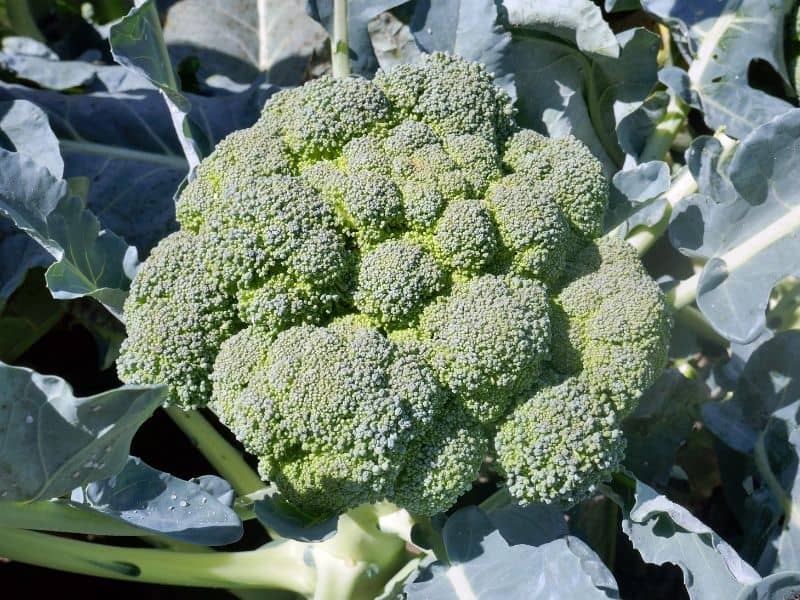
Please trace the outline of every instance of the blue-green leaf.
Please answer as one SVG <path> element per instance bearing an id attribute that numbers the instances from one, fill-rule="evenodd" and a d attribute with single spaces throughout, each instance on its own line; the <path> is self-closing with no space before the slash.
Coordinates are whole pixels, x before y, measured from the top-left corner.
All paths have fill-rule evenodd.
<path id="1" fill-rule="evenodd" d="M 636 410 L 624 420 L 623 427 L 627 443 L 625 465 L 640 479 L 652 485 L 663 486 L 667 483 L 679 448 L 689 435 L 699 415 L 701 405 L 708 397 L 708 391 L 701 381 L 686 378 L 676 369 L 668 369 L 643 395 Z"/>
<path id="2" fill-rule="evenodd" d="M 34 103 L 46 113 L 61 149 L 67 178 L 86 177 L 90 182 L 86 204 L 98 218 L 103 228 L 110 229 L 138 249 L 140 257 L 145 257 L 158 241 L 176 228 L 173 197 L 189 169 L 173 128 L 169 111 L 158 92 L 145 82 L 146 88 L 121 92 L 102 91 L 68 95 L 0 83 L 0 100 L 17 99 Z M 255 85 L 240 93 L 209 97 L 186 95 L 192 104 L 192 115 L 202 124 L 203 135 L 213 145 L 233 130 L 249 127 L 259 115 L 265 101 L 277 88 Z M 121 67 L 112 67 L 120 71 L 127 71 Z"/>
<path id="3" fill-rule="evenodd" d="M 348 44 L 352 71 L 366 77 L 372 77 L 379 66 L 373 50 L 368 30 L 368 25 L 371 20 L 383 12 L 405 3 L 408 0 L 348 0 Z M 333 0 L 306 0 L 306 10 L 311 17 L 318 22 L 330 33 L 333 25 Z M 422 0 L 421 5 L 426 1 Z"/>
<path id="4" fill-rule="evenodd" d="M 494 73 L 496 84 L 514 93 L 513 81 L 506 62 L 511 36 L 497 25 L 498 17 L 498 10 L 494 0 L 439 0 L 435 2 L 423 0 L 418 2 L 410 25 L 417 44 L 426 52 L 441 51 L 459 55 L 467 59 L 484 64 L 489 72 Z"/>
<path id="5" fill-rule="evenodd" d="M 780 333 L 763 344 L 753 352 L 739 377 L 731 398 L 724 401 L 708 403 L 702 408 L 705 424 L 727 445 L 740 452 L 747 453 L 752 451 L 757 441 L 759 433 L 765 428 L 773 412 L 800 400 L 800 364 L 797 359 L 800 354 L 800 332 L 790 331 Z"/>
<path id="6" fill-rule="evenodd" d="M 284 499 L 280 494 L 276 492 L 254 503 L 254 511 L 259 521 L 283 537 L 305 542 L 319 542 L 330 538 L 336 534 L 338 526 L 339 515 L 328 517 L 317 517 L 304 513 Z"/>
<path id="7" fill-rule="evenodd" d="M 748 81 L 748 69 L 753 61 L 760 59 L 768 62 L 789 85 L 783 53 L 783 30 L 788 4 L 785 0 L 642 0 L 643 8 L 672 26 L 679 40 L 686 40 L 683 49 L 690 65 L 687 75 L 691 91 L 699 96 L 707 123 L 713 130 L 724 125 L 728 134 L 737 138 L 744 137 L 756 127 L 792 108 L 789 103 L 749 86 Z"/>
<path id="8" fill-rule="evenodd" d="M 327 39 L 325 31 L 306 14 L 302 3 L 295 0 L 271 0 L 259 3 L 236 0 L 181 0 L 171 4 L 167 12 L 164 27 L 164 37 L 174 64 L 188 57 L 197 57 L 200 62 L 199 76 L 204 79 L 213 75 L 222 75 L 236 82 L 249 84 L 262 71 L 267 71 L 269 81 L 277 85 L 288 86 L 301 84 L 312 55 Z M 219 35 L 222 29 L 226 35 Z"/>
<path id="9" fill-rule="evenodd" d="M 708 260 L 697 281 L 697 303 L 710 323 L 727 339 L 740 343 L 747 343 L 758 337 L 766 327 L 765 315 L 770 293 L 776 283 L 787 276 L 800 274 L 800 264 L 796 259 L 800 251 L 800 119 L 800 110 L 793 110 L 759 127 L 741 141 L 727 172 L 737 194 L 733 196 L 716 196 L 696 206 L 694 215 L 675 226 L 685 229 L 689 227 L 696 229 L 692 234 L 680 233 L 679 245 L 685 253 Z M 702 232 L 697 229 L 702 223 Z"/>
<path id="10" fill-rule="evenodd" d="M 76 487 L 118 473 L 127 461 L 131 439 L 138 428 L 165 399 L 166 388 L 153 386 L 126 386 L 89 397 L 75 397 L 70 386 L 62 378 L 39 374 L 27 368 L 15 367 L 0 363 L 0 498 L 4 500 L 30 501 L 61 496 Z"/>
<path id="11" fill-rule="evenodd" d="M 611 28 L 604 20 L 599 6 L 590 0 L 568 0 L 564 1 L 544 0 L 533 2 L 526 0 L 506 0 L 502 3 L 506 11 L 509 25 L 513 28 L 529 28 L 561 38 L 576 46 L 582 52 L 617 58 L 620 53 L 620 45 Z"/>
<path id="12" fill-rule="evenodd" d="M 786 571 L 770 575 L 759 581 L 748 586 L 742 590 L 735 600 L 787 600 L 795 598 L 800 594 L 800 572 L 796 571 Z"/>
<path id="13" fill-rule="evenodd" d="M 212 489 L 208 490 L 201 484 L 183 480 L 152 468 L 136 457 L 129 457 L 123 469 L 109 478 L 93 482 L 72 491 L 71 501 L 91 506 L 95 510 L 141 528 L 189 542 L 209 546 L 225 545 L 238 541 L 243 533 L 242 523 L 230 506 L 220 501 Z"/>
<path id="14" fill-rule="evenodd" d="M 548 507 L 532 507 L 525 509 L 507 504 L 488 514 L 474 506 L 459 510 L 446 521 L 442 533 L 449 564 L 437 562 L 423 566 L 416 578 L 405 587 L 408 600 L 428 599 L 459 600 L 479 598 L 515 598 L 559 599 L 568 597 L 605 599 L 618 597 L 616 583 L 608 570 L 591 550 L 582 541 L 566 534 L 563 518 L 555 518 L 556 510 Z"/>
<path id="15" fill-rule="evenodd" d="M 677 565 L 683 571 L 683 577 L 689 596 L 692 600 L 707 600 L 711 598 L 734 598 L 744 586 L 760 580 L 758 573 L 737 554 L 735 550 L 715 532 L 695 517 L 683 507 L 671 501 L 643 483 L 636 481 L 633 505 L 620 501 L 623 512 L 622 529 L 646 562 L 659 565 L 670 563 Z"/>
<path id="16" fill-rule="evenodd" d="M 135 6 L 131 9 L 127 16 L 111 27 L 109 41 L 113 57 L 117 62 L 149 80 L 162 94 L 169 109 L 173 124 L 185 156 L 190 166 L 194 168 L 210 151 L 209 141 L 189 115 L 191 104 L 181 92 L 171 63 L 162 32 L 159 15 L 153 0 L 136 0 Z"/>
<path id="17" fill-rule="evenodd" d="M 55 298 L 70 299 L 82 296 L 90 296 L 101 302 L 116 316 L 120 316 L 130 279 L 126 273 L 135 263 L 136 251 L 115 234 L 101 229 L 96 217 L 84 205 L 81 199 L 70 194 L 66 181 L 57 179 L 46 169 L 27 156 L 0 149 L 0 211 L 10 217 L 18 227 L 25 230 L 58 261 L 49 267 L 46 276 L 48 286 Z"/>
<path id="18" fill-rule="evenodd" d="M 625 156 L 620 146 L 617 130 L 627 119 L 641 120 L 637 111 L 650 93 L 657 80 L 656 56 L 659 48 L 659 38 L 642 27 L 625 31 L 617 35 L 620 53 L 618 58 L 584 53 L 564 40 L 528 29 L 514 29 L 509 61 L 515 78 L 518 96 L 519 123 L 557 138 L 570 134 L 582 140 L 603 164 L 609 177 L 622 166 Z"/>

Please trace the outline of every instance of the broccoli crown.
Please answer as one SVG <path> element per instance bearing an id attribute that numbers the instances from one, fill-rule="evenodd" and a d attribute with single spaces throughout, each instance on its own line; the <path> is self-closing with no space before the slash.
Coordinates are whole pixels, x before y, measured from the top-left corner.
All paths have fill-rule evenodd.
<path id="1" fill-rule="evenodd" d="M 323 78 L 272 96 L 255 126 L 228 136 L 202 164 L 176 204 L 180 230 L 159 243 L 136 276 L 125 309 L 128 334 L 117 365 L 126 382 L 169 384 L 170 402 L 188 409 L 208 405 L 260 462 L 261 473 L 299 506 L 318 515 L 386 499 L 423 515 L 446 510 L 471 484 L 489 452 L 520 502 L 574 502 L 595 488 L 617 465 L 624 446 L 618 424 L 665 365 L 670 319 L 663 297 L 630 248 L 620 241 L 599 239 L 609 188 L 598 161 L 575 138 L 551 139 L 516 126 L 511 102 L 482 66 L 446 54 L 432 54 L 418 65 L 402 65 L 369 80 Z"/>

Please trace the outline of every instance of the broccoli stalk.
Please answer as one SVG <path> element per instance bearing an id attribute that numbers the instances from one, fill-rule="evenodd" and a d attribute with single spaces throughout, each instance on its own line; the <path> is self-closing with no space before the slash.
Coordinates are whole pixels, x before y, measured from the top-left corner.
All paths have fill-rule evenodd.
<path id="1" fill-rule="evenodd" d="M 340 517 L 338 533 L 331 539 L 317 543 L 307 543 L 291 540 L 273 541 L 256 550 L 237 552 L 199 552 L 195 549 L 179 551 L 115 547 L 0 526 L 0 555 L 26 563 L 88 575 L 134 582 L 230 589 L 278 589 L 291 591 L 316 600 L 327 600 L 336 598 L 369 599 L 376 597 L 387 583 L 413 556 L 406 548 L 406 541 L 393 533 L 381 531 L 380 524 L 399 509 L 388 504 L 362 506 Z"/>

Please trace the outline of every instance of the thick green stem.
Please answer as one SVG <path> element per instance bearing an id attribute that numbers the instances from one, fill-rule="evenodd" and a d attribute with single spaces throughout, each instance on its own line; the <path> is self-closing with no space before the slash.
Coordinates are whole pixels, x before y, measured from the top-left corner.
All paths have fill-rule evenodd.
<path id="1" fill-rule="evenodd" d="M 669 151 L 677 135 L 685 123 L 688 112 L 688 106 L 673 93 L 671 93 L 667 111 L 664 116 L 660 119 L 653 132 L 649 137 L 639 159 L 641 163 L 657 160 L 663 160 Z"/>
<path id="2" fill-rule="evenodd" d="M 347 77 L 351 73 L 350 66 L 348 40 L 348 0 L 334 0 L 333 26 L 331 36 L 331 60 L 333 77 L 337 79 Z"/>
<path id="3" fill-rule="evenodd" d="M 0 526 L 68 533 L 77 533 L 108 536 L 140 536 L 147 533 L 141 529 L 95 511 L 62 500 L 54 500 L 30 503 L 0 502 Z"/>
<path id="4" fill-rule="evenodd" d="M 317 582 L 314 600 L 335 600 L 346 597 L 350 600 L 371 599 L 378 595 L 385 584 L 412 558 L 406 550 L 406 542 L 395 534 L 382 531 L 379 526 L 380 518 L 399 510 L 395 505 L 385 503 L 374 505 L 364 505 L 350 511 L 339 518 L 337 535 L 329 540 L 314 545 L 313 558 L 317 571 Z"/>
<path id="5" fill-rule="evenodd" d="M 684 168 L 673 181 L 664 196 L 667 202 L 661 219 L 655 225 L 637 227 L 627 236 L 626 241 L 636 249 L 639 255 L 643 256 L 668 229 L 673 209 L 682 200 L 691 194 L 697 191 L 697 184 L 688 168 Z"/>
<path id="6" fill-rule="evenodd" d="M 87 575 L 137 582 L 171 585 L 219 588 L 279 588 L 307 595 L 313 591 L 315 578 L 314 568 L 305 563 L 304 556 L 307 546 L 299 542 L 285 541 L 273 542 L 257 550 L 246 552 L 194 553 L 149 549 L 115 547 L 58 537 L 46 534 L 0 527 L 0 555 L 9 559 L 49 568 Z"/>
<path id="7" fill-rule="evenodd" d="M 186 435 L 223 478 L 230 483 L 238 495 L 246 495 L 266 487 L 261 479 L 242 457 L 238 450 L 228 443 L 198 411 L 186 411 L 173 407 L 166 407 L 166 411 L 169 416 Z"/>
<path id="8" fill-rule="evenodd" d="M 788 527 L 792 516 L 792 500 L 778 480 L 771 467 L 766 449 L 763 430 L 758 437 L 753 452 L 754 461 L 759 473 L 766 484 L 775 497 L 786 518 L 785 526 Z"/>

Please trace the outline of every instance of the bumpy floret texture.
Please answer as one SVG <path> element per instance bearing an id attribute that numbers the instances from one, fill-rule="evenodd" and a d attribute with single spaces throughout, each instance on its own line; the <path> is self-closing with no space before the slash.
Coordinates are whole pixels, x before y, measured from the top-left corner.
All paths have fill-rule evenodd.
<path id="1" fill-rule="evenodd" d="M 272 97 L 255 126 L 228 136 L 201 165 L 176 204 L 181 230 L 164 239 L 140 269 L 125 307 L 128 333 L 117 368 L 125 382 L 169 384 L 170 403 L 189 409 L 208 405 L 259 461 L 261 474 L 293 502 L 311 514 L 331 514 L 367 502 L 391 500 L 413 512 L 429 515 L 449 508 L 471 484 L 488 453 L 520 502 L 576 503 L 616 469 L 625 446 L 618 425 L 664 366 L 670 322 L 662 294 L 624 242 L 599 239 L 609 189 L 601 168 L 583 144 L 573 138 L 551 139 L 516 126 L 511 101 L 480 65 L 436 53 L 422 62 L 379 73 L 374 80 L 322 78 Z"/>

